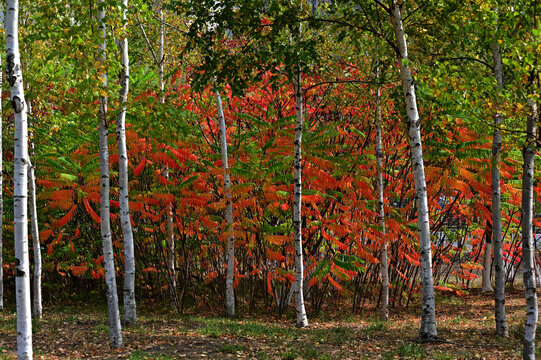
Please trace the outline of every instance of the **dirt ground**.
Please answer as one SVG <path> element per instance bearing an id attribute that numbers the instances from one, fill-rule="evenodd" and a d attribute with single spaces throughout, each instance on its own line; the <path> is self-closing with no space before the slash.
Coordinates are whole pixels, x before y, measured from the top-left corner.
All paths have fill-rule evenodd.
<path id="1" fill-rule="evenodd" d="M 293 315 L 278 319 L 272 314 L 254 314 L 232 320 L 211 316 L 179 315 L 173 312 L 141 306 L 138 326 L 123 329 L 124 346 L 118 350 L 111 350 L 108 345 L 107 321 L 105 308 L 98 306 L 45 307 L 43 320 L 34 323 L 33 339 L 35 359 L 152 359 L 157 360 L 180 359 L 225 359 L 230 358 L 253 359 L 479 359 L 512 359 L 521 357 L 523 324 L 526 310 L 522 291 L 509 291 L 506 305 L 510 336 L 506 339 L 496 338 L 494 328 L 493 297 L 473 290 L 469 295 L 459 296 L 439 295 L 437 299 L 437 317 L 440 342 L 421 344 L 415 342 L 420 322 L 420 310 L 418 304 L 412 304 L 406 309 L 392 309 L 389 323 L 378 322 L 376 309 L 367 310 L 360 315 L 352 316 L 349 308 L 337 309 L 327 309 L 317 317 L 310 319 L 310 326 L 306 329 L 295 329 Z M 14 309 L 9 308 L 0 313 L 0 359 L 16 359 L 16 326 Z"/>

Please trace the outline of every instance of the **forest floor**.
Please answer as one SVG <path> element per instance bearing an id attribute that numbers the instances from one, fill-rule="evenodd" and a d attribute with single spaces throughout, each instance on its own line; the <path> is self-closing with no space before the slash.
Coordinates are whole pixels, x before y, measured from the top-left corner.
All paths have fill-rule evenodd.
<path id="1" fill-rule="evenodd" d="M 525 304 L 523 291 L 507 291 L 506 305 L 510 337 L 506 339 L 496 338 L 494 328 L 493 297 L 475 291 L 463 296 L 437 296 L 437 313 L 438 329 L 442 342 L 420 344 L 415 342 L 420 322 L 420 307 L 414 303 L 407 308 L 391 310 L 391 320 L 387 323 L 378 322 L 376 309 L 368 309 L 360 315 L 351 315 L 350 308 L 329 308 L 310 320 L 310 328 L 297 329 L 291 316 L 278 319 L 271 314 L 247 315 L 234 321 L 214 316 L 189 316 L 142 306 L 139 312 L 139 323 L 135 327 L 123 329 L 124 345 L 122 349 L 113 351 L 108 348 L 108 328 L 105 308 L 98 306 L 45 307 L 43 320 L 34 323 L 34 359 L 126 359 L 130 360 L 207 359 L 360 359 L 512 359 L 521 357 L 523 325 L 525 314 Z M 7 308 L 0 315 L 0 360 L 16 359 L 16 317 L 13 308 Z"/>

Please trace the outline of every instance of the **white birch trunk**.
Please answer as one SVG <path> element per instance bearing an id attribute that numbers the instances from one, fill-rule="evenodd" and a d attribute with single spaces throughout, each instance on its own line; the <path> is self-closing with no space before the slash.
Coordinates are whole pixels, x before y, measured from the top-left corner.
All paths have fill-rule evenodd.
<path id="1" fill-rule="evenodd" d="M 296 325 L 299 327 L 308 327 L 308 322 L 304 302 L 303 286 L 304 276 L 303 248 L 302 239 L 302 216 L 301 212 L 302 190 L 302 147 L 303 121 L 303 94 L 301 70 L 299 66 L 296 70 L 296 77 L 293 82 L 294 86 L 296 109 L 295 134 L 294 137 L 294 193 L 293 216 L 294 245 L 295 255 L 295 276 L 293 292 L 295 296 L 296 318 Z"/>
<path id="2" fill-rule="evenodd" d="M 432 262 L 429 218 L 425 177 L 420 129 L 420 120 L 418 112 L 414 82 L 408 63 L 407 45 L 402 21 L 400 5 L 394 5 L 391 18 L 396 36 L 399 53 L 397 54 L 400 67 L 400 72 L 409 123 L 409 130 L 411 154 L 414 173 L 419 238 L 422 288 L 422 311 L 421 326 L 418 341 L 429 341 L 437 339 L 437 334 L 435 312 L 435 303 L 433 283 Z"/>
<path id="3" fill-rule="evenodd" d="M 42 292 L 41 290 L 42 270 L 41 247 L 39 235 L 39 228 L 37 214 L 35 178 L 35 169 L 29 157 L 28 162 L 28 176 L 30 217 L 32 236 L 32 240 L 34 260 L 33 294 L 32 305 L 32 316 L 36 319 L 41 319 L 42 315 Z M 29 156 L 35 156 L 35 148 L 33 140 L 29 142 L 30 148 L 30 152 Z M 26 100 L 28 117 L 32 117 L 32 109 L 30 101 Z M 32 129 L 33 125 L 29 121 L 29 128 Z M 30 137 L 32 138 L 32 130 L 30 130 Z"/>
<path id="4" fill-rule="evenodd" d="M 528 102 L 531 110 L 531 114 L 527 122 L 527 142 L 524 148 L 523 153 L 524 160 L 523 171 L 522 204 L 522 223 L 523 259 L 522 263 L 523 267 L 523 279 L 525 290 L 527 309 L 527 313 L 525 325 L 524 336 L 523 359 L 535 359 L 536 350 L 535 345 L 536 328 L 538 317 L 538 307 L 536 289 L 535 269 L 534 260 L 535 248 L 533 240 L 533 234 L 534 196 L 533 192 L 534 180 L 534 164 L 536 152 L 537 125 L 539 120 L 537 104 L 529 98 Z"/>
<path id="5" fill-rule="evenodd" d="M 28 163 L 29 168 L 28 173 L 30 204 L 31 224 L 34 262 L 33 294 L 33 301 L 32 316 L 36 319 L 41 319 L 42 315 L 42 295 L 41 286 L 42 270 L 41 247 L 39 235 L 39 228 L 37 216 L 36 196 L 35 185 L 35 169 L 29 158 Z"/>
<path id="6" fill-rule="evenodd" d="M 502 245 L 501 210 L 501 203 L 500 168 L 502 141 L 500 128 L 503 121 L 503 115 L 499 112 L 495 115 L 494 124 L 493 142 L 491 164 L 492 192 L 492 234 L 494 250 L 495 286 L 495 311 L 496 331 L 497 335 L 504 337 L 508 337 L 508 329 L 506 320 L 505 303 L 505 270 L 503 262 Z M 497 41 L 492 42 L 492 51 L 494 66 L 494 73 L 500 92 L 503 88 L 503 67 L 500 50 Z"/>
<path id="7" fill-rule="evenodd" d="M 17 320 L 17 359 L 33 359 L 32 342 L 32 326 L 31 317 L 29 263 L 28 244 L 27 203 L 28 189 L 27 185 L 28 157 L 28 144 L 27 111 L 24 95 L 23 80 L 19 49 L 18 28 L 19 2 L 15 0 L 8 0 L 5 22 L 7 79 L 10 85 L 10 97 L 14 112 L 15 133 L 14 137 L 14 215 L 15 270 Z"/>
<path id="8" fill-rule="evenodd" d="M 171 283 L 171 302 L 178 306 L 177 290 L 176 281 L 176 260 L 174 226 L 174 217 L 172 204 L 170 203 L 166 207 L 167 237 L 167 266 Z M 162 105 L 165 104 L 165 96 L 163 93 L 165 88 L 164 79 L 164 56 L 165 34 L 165 18 L 160 1 L 156 1 L 155 4 L 159 9 L 158 16 L 160 20 L 159 40 L 158 59 L 157 57 L 159 74 L 159 86 L 161 94 L 160 101 Z M 164 177 L 169 180 L 169 169 L 168 165 L 165 165 L 164 170 Z"/>
<path id="9" fill-rule="evenodd" d="M 129 201 L 128 160 L 126 141 L 126 129 L 125 125 L 126 111 L 126 105 L 129 89 L 129 60 L 127 32 L 126 34 L 128 0 L 123 0 L 124 8 L 122 12 L 122 20 L 124 24 L 123 37 L 119 42 L 119 46 L 121 53 L 121 62 L 122 68 L 120 76 L 121 89 L 120 90 L 120 102 L 121 110 L 117 117 L 116 130 L 116 137 L 119 156 L 119 197 L 121 228 L 124 240 L 124 289 L 123 293 L 124 301 L 124 325 L 129 326 L 134 326 L 137 322 L 135 292 L 135 262 L 133 234 L 130 216 Z"/>
<path id="10" fill-rule="evenodd" d="M 482 278 L 482 292 L 486 293 L 494 291 L 491 285 L 491 278 L 492 256 L 492 237 L 491 233 L 486 235 L 485 245 L 485 249 L 483 265 Z"/>
<path id="11" fill-rule="evenodd" d="M 376 120 L 376 154 L 378 205 L 379 224 L 382 237 L 380 260 L 381 286 L 381 300 L 380 319 L 383 321 L 388 321 L 389 315 L 388 311 L 389 295 L 388 253 L 387 248 L 385 222 L 384 198 L 383 189 L 383 162 L 382 133 L 380 96 L 381 90 L 378 84 L 376 92 L 376 112 L 375 116 Z M 376 81 L 379 81 L 379 66 L 376 70 Z"/>
<path id="12" fill-rule="evenodd" d="M 235 248 L 233 221 L 232 198 L 230 188 L 231 183 L 230 178 L 228 163 L 227 141 L 225 120 L 223 112 L 221 97 L 219 91 L 215 89 L 215 95 L 217 108 L 218 120 L 220 129 L 222 164 L 224 176 L 224 193 L 226 201 L 226 207 L 225 214 L 227 238 L 227 262 L 226 285 L 226 315 L 229 317 L 235 317 L 235 301 L 233 284 L 234 280 Z"/>
<path id="13" fill-rule="evenodd" d="M 113 348 L 118 348 L 122 346 L 122 339 L 120 318 L 118 304 L 118 298 L 115 271 L 114 257 L 110 226 L 109 191 L 109 166 L 108 143 L 107 102 L 107 97 L 100 97 L 99 101 L 100 105 L 98 117 L 99 123 L 99 141 L 100 163 L 100 204 L 101 232 L 104 257 L 106 289 L 107 294 L 110 340 L 110 346 Z M 104 0 L 98 0 L 98 20 L 103 42 L 99 45 L 100 55 L 100 61 L 105 65 L 106 57 L 106 33 L 104 21 L 105 15 Z M 107 85 L 107 75 L 105 71 L 102 75 L 102 84 L 106 89 Z"/>
<path id="14" fill-rule="evenodd" d="M 0 100 L 0 311 L 2 311 L 4 306 L 3 291 L 3 155 L 2 140 L 3 134 L 2 127 L 3 123 L 2 114 L 2 105 Z M 0 99 L 2 94 L 2 84 L 3 86 L 2 77 L 3 71 L 0 71 Z M 1 57 L 0 58 L 0 69 L 2 68 Z"/>

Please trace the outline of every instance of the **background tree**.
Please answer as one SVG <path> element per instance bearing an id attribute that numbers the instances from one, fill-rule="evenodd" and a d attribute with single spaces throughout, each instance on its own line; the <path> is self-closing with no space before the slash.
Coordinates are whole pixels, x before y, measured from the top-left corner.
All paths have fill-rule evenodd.
<path id="1" fill-rule="evenodd" d="M 124 263 L 125 267 L 124 276 L 124 324 L 127 326 L 135 325 L 137 321 L 135 291 L 135 265 L 134 244 L 132 227 L 130 215 L 129 200 L 128 159 L 126 144 L 126 129 L 125 125 L 126 111 L 126 106 L 129 90 L 129 72 L 130 66 L 129 62 L 127 24 L 128 0 L 122 2 L 122 12 L 123 30 L 122 37 L 119 41 L 119 47 L 121 54 L 121 61 L 122 69 L 120 75 L 121 88 L 120 91 L 120 104 L 121 108 L 117 117 L 116 132 L 119 161 L 119 202 L 122 233 L 124 238 Z"/>
<path id="2" fill-rule="evenodd" d="M 3 130 L 3 126 L 2 105 L 0 100 L 0 311 L 3 310 L 4 304 L 4 282 L 3 278 L 4 274 L 3 269 L 3 201 L 4 203 L 3 194 L 3 150 L 2 146 Z M 2 80 L 2 74 L 0 74 L 0 99 L 2 91 L 1 89 L 3 84 Z M 0 57 L 0 69 L 2 66 Z"/>
<path id="3" fill-rule="evenodd" d="M 107 107 L 107 97 L 102 94 L 99 99 L 99 110 L 98 114 L 99 128 L 100 179 L 100 220 L 103 250 L 105 269 L 105 275 L 109 321 L 110 346 L 113 348 L 118 348 L 122 346 L 122 338 L 120 320 L 118 305 L 118 299 L 115 270 L 114 257 L 111 234 L 109 204 L 110 199 L 109 190 L 109 161 L 108 138 L 109 127 Z M 99 59 L 101 67 L 101 78 L 104 91 L 107 89 L 106 50 L 106 37 L 105 9 L 106 3 L 102 0 L 98 0 L 98 11 L 97 15 L 98 27 L 102 40 L 99 46 Z"/>

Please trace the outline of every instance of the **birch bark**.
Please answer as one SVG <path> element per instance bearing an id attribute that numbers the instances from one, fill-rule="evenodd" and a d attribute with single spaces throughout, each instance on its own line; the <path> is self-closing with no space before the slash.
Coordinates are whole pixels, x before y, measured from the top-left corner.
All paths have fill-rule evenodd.
<path id="1" fill-rule="evenodd" d="M 3 153 L 2 142 L 3 132 L 2 105 L 0 100 L 0 311 L 2 311 L 4 306 L 3 291 Z M 2 75 L 3 71 L 0 71 L 0 97 L 1 99 L 3 82 Z M 1 56 L 0 58 L 0 70 L 2 67 Z"/>
<path id="2" fill-rule="evenodd" d="M 118 299 L 113 249 L 111 236 L 109 202 L 109 166 L 108 143 L 107 102 L 107 97 L 101 96 L 99 100 L 100 109 L 98 114 L 99 126 L 100 177 L 100 219 L 102 242 L 104 257 L 106 288 L 107 296 L 109 322 L 110 344 L 111 348 L 118 348 L 122 346 L 122 339 L 120 319 L 118 304 Z M 100 53 L 100 61 L 105 67 L 106 54 L 105 6 L 104 0 L 98 0 L 98 16 L 99 28 L 102 38 L 102 42 L 99 47 Z M 105 70 L 102 75 L 102 84 L 106 89 L 107 85 L 107 75 Z"/>
<path id="3" fill-rule="evenodd" d="M 533 234 L 534 196 L 533 192 L 534 180 L 534 164 L 536 152 L 536 145 L 537 131 L 539 116 L 536 102 L 528 98 L 528 103 L 531 110 L 531 113 L 527 121 L 527 142 L 523 150 L 524 163 L 523 168 L 522 209 L 522 214 L 523 268 L 523 275 L 527 308 L 527 313 L 524 334 L 523 359 L 535 359 L 535 343 L 536 329 L 538 317 L 538 307 L 536 289 L 536 283 L 534 261 L 535 248 L 533 240 Z"/>
<path id="4" fill-rule="evenodd" d="M 176 250 L 174 228 L 174 216 L 172 203 L 168 203 L 166 211 L 167 221 L 167 263 L 171 284 L 171 300 L 177 308 L 180 308 L 180 304 L 178 304 L 176 277 Z M 165 98 L 164 91 L 165 87 L 164 80 L 164 56 L 165 34 L 165 18 L 163 10 L 161 7 L 160 0 L 155 3 L 159 8 L 160 29 L 158 54 L 159 86 L 161 94 L 160 101 L 162 105 L 165 104 Z M 169 179 L 169 169 L 168 165 L 165 165 L 164 174 L 166 179 Z"/>
<path id="5" fill-rule="evenodd" d="M 492 238 L 491 231 L 487 230 L 485 244 L 485 249 L 483 265 L 482 278 L 482 292 L 492 292 L 493 290 L 491 283 L 491 278 L 492 256 Z"/>
<path id="6" fill-rule="evenodd" d="M 27 359 L 32 359 L 33 355 L 32 346 L 32 327 L 31 318 L 29 265 L 28 248 L 27 201 L 28 191 L 28 180 L 27 176 L 28 168 L 28 143 L 27 110 L 24 97 L 23 78 L 19 49 L 18 26 L 19 4 L 18 0 L 7 0 L 5 24 L 7 79 L 10 85 L 10 97 L 14 113 L 15 130 L 14 136 L 14 223 L 16 300 L 17 314 L 17 356 L 18 360 Z"/>
<path id="7" fill-rule="evenodd" d="M 33 295 L 33 301 L 32 316 L 36 319 L 41 319 L 42 315 L 42 295 L 41 286 L 42 270 L 41 247 L 39 232 L 39 228 L 37 216 L 36 196 L 35 185 L 35 170 L 34 166 L 28 158 L 28 173 L 30 204 L 32 239 L 33 246 L 34 264 Z M 31 148 L 33 151 L 34 146 L 32 141 L 31 144 Z"/>
<path id="8" fill-rule="evenodd" d="M 217 109 L 218 119 L 220 130 L 222 164 L 224 176 L 224 193 L 226 201 L 226 207 L 225 214 L 227 238 L 227 262 L 226 285 L 226 315 L 229 317 L 235 317 L 235 301 L 233 284 L 234 280 L 235 250 L 235 240 L 234 238 L 232 200 L 230 188 L 231 184 L 228 163 L 227 141 L 225 120 L 223 112 L 221 97 L 219 91 L 215 89 L 215 94 Z"/>
<path id="9" fill-rule="evenodd" d="M 123 33 L 123 37 L 119 42 L 119 46 L 121 53 L 121 62 L 122 68 L 120 76 L 121 89 L 120 90 L 120 102 L 121 110 L 117 117 L 116 124 L 116 137 L 119 156 L 119 200 L 121 225 L 124 241 L 124 290 L 123 294 L 124 300 L 124 325 L 129 326 L 135 325 L 137 321 L 136 311 L 135 288 L 135 262 L 133 233 L 131 224 L 129 204 L 128 160 L 126 141 L 126 129 L 125 125 L 126 111 L 126 105 L 129 89 L 129 65 L 128 42 L 126 30 L 127 22 L 127 16 L 128 0 L 123 0 L 122 20 L 124 25 Z"/>
<path id="10" fill-rule="evenodd" d="M 505 303 L 505 270 L 503 262 L 502 245 L 501 208 L 500 164 L 501 158 L 502 138 L 500 128 L 503 121 L 503 115 L 499 112 L 495 115 L 491 164 L 492 192 L 492 231 L 494 251 L 495 285 L 495 311 L 496 331 L 497 335 L 504 337 L 508 337 L 508 329 L 506 320 Z M 503 90 L 503 67 L 500 50 L 498 43 L 495 40 L 492 44 L 492 52 L 494 67 L 494 73 L 499 91 Z"/>
<path id="11" fill-rule="evenodd" d="M 376 91 L 376 97 L 375 101 L 376 109 L 375 117 L 376 123 L 376 155 L 377 179 L 378 207 L 379 223 L 382 239 L 380 260 L 381 290 L 381 300 L 380 319 L 383 321 L 388 321 L 389 284 L 388 263 L 388 258 L 386 237 L 384 204 L 383 183 L 383 158 L 382 137 L 381 114 L 381 109 L 380 98 L 381 90 L 378 84 Z M 379 66 L 376 70 L 376 81 L 379 81 Z"/>
<path id="12" fill-rule="evenodd" d="M 293 82 L 294 86 L 296 109 L 296 116 L 294 142 L 294 192 L 293 215 L 294 246 L 295 254 L 295 272 L 294 289 L 296 312 L 296 325 L 299 327 L 308 327 L 308 322 L 304 302 L 303 286 L 304 276 L 303 248 L 302 239 L 302 215 L 301 211 L 302 189 L 302 150 L 303 120 L 303 95 L 301 70 L 299 66 L 296 70 L 295 78 Z M 299 28 L 299 38 L 300 36 L 300 26 Z"/>
<path id="13" fill-rule="evenodd" d="M 167 238 L 167 247 L 166 252 L 168 273 L 170 281 L 170 287 L 171 303 L 178 309 L 180 309 L 179 299 L 177 295 L 176 274 L 176 261 L 174 229 L 174 216 L 172 203 L 169 203 L 166 208 Z M 160 100 L 161 105 L 165 104 L 164 85 L 164 56 L 165 34 L 165 16 L 162 7 L 161 0 L 155 0 L 154 4 L 160 24 L 159 33 L 159 43 L 158 54 L 153 50 L 153 46 L 146 34 L 143 25 L 139 24 L 145 40 L 158 68 L 159 76 L 159 88 L 161 93 Z M 164 178 L 169 179 L 169 169 L 168 165 L 164 165 Z"/>
<path id="14" fill-rule="evenodd" d="M 425 178 L 420 128 L 420 120 L 418 112 L 414 82 L 408 63 L 408 55 L 407 44 L 403 25 L 400 5 L 393 3 L 391 18 L 397 40 L 398 50 L 397 56 L 400 67 L 400 72 L 409 123 L 409 130 L 411 154 L 414 174 L 420 253 L 422 292 L 422 311 L 421 326 L 418 341 L 429 341 L 437 339 L 437 334 L 435 312 L 435 303 L 433 283 L 430 231 L 426 184 Z"/>

